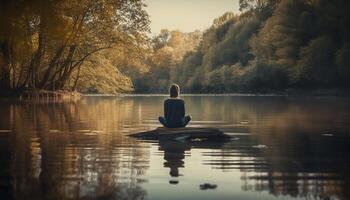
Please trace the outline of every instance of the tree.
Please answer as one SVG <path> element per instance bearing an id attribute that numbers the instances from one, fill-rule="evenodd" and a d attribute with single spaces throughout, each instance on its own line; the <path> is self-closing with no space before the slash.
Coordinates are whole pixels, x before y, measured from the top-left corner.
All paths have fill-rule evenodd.
<path id="1" fill-rule="evenodd" d="M 302 48 L 300 52 L 300 58 L 295 69 L 294 77 L 299 84 L 313 86 L 313 87 L 317 86 L 328 87 L 335 83 L 336 75 L 336 68 L 334 65 L 336 45 L 334 41 L 331 37 L 327 36 L 320 36 L 310 42 L 307 46 Z"/>
<path id="2" fill-rule="evenodd" d="M 136 92 L 153 92 L 158 93 L 167 91 L 169 83 L 178 82 L 179 74 L 181 70 L 179 64 L 187 54 L 194 51 L 198 45 L 201 38 L 202 33 L 200 31 L 196 31 L 188 33 L 184 33 L 180 31 L 171 31 L 163 29 L 159 35 L 155 36 L 152 40 L 151 47 L 151 51 L 150 55 L 146 59 L 146 63 L 148 71 L 142 73 L 138 73 L 134 74 L 131 78 L 134 84 Z"/>
<path id="3" fill-rule="evenodd" d="M 282 0 L 239 0 L 239 9 L 240 11 L 251 12 L 255 12 L 260 19 L 265 20 L 270 17 L 277 6 L 281 1 Z"/>
<path id="4" fill-rule="evenodd" d="M 96 0 L 79 0 L 49 1 L 41 0 L 31 1 L 7 0 L 2 2 L 0 13 L 1 13 L 0 33 L 1 55 L 1 84 L 0 88 L 7 89 L 46 89 L 53 90 L 62 89 L 66 86 L 67 82 L 74 71 L 78 70 L 85 60 L 95 53 L 112 47 L 117 45 L 122 46 L 133 46 L 138 45 L 145 40 L 149 22 L 147 14 L 144 9 L 144 3 L 140 0 Z"/>

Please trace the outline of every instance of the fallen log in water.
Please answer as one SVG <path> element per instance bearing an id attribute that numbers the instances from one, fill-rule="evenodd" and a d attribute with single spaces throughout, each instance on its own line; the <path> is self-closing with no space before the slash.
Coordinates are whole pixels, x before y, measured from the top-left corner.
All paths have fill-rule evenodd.
<path id="1" fill-rule="evenodd" d="M 147 140 L 161 140 L 166 139 L 186 140 L 203 139 L 213 141 L 220 140 L 224 140 L 229 138 L 229 136 L 225 134 L 220 130 L 216 128 L 197 128 L 193 127 L 181 128 L 170 128 L 158 127 L 157 129 L 148 131 L 131 134 L 129 136 L 137 138 L 139 138 Z"/>

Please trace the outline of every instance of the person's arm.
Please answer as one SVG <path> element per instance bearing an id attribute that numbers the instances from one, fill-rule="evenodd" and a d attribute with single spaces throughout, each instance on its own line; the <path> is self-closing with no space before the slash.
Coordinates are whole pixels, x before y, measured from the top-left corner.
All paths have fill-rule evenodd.
<path id="1" fill-rule="evenodd" d="M 164 117 L 166 117 L 168 113 L 167 102 L 165 99 L 164 104 Z"/>
<path id="2" fill-rule="evenodd" d="M 182 101 L 182 104 L 180 112 L 182 117 L 186 116 L 185 115 L 185 103 L 186 102 Z"/>

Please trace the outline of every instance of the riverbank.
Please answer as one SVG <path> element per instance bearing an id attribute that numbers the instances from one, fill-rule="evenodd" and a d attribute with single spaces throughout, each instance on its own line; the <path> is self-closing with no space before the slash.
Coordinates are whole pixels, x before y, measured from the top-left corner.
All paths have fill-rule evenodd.
<path id="1" fill-rule="evenodd" d="M 48 91 L 44 90 L 32 91 L 26 90 L 28 91 L 0 91 L 0 98 L 12 97 L 21 99 L 22 100 L 37 100 L 41 99 L 54 100 L 66 100 L 79 98 L 82 96 L 108 96 L 112 97 L 135 96 L 168 96 L 168 93 L 130 93 L 108 94 L 95 94 L 74 92 L 61 90 L 59 91 Z M 228 93 L 193 93 L 182 93 L 181 96 L 291 96 L 306 97 L 311 96 L 334 97 L 350 97 L 350 89 L 342 89 L 337 88 L 333 89 L 289 89 L 282 91 L 270 91 L 250 92 Z"/>
<path id="2" fill-rule="evenodd" d="M 341 89 L 337 88 L 331 89 L 297 89 L 291 88 L 293 89 L 288 89 L 283 91 L 269 90 L 254 92 L 249 91 L 245 92 L 239 92 L 235 93 L 233 92 L 221 93 L 217 92 L 213 93 L 209 92 L 197 93 L 196 92 L 190 93 L 183 92 L 180 96 L 284 96 L 307 97 L 350 97 L 350 89 Z M 165 93 L 147 93 L 125 94 L 120 94 L 116 95 L 106 94 L 82 94 L 85 96 L 168 96 L 168 93 L 164 92 Z"/>
<path id="3" fill-rule="evenodd" d="M 57 91 L 37 90 L 24 90 L 22 91 L 0 91 L 0 98 L 15 98 L 20 100 L 31 101 L 57 101 L 74 100 L 80 98 L 81 94 L 77 92 L 65 91 L 61 90 Z"/>

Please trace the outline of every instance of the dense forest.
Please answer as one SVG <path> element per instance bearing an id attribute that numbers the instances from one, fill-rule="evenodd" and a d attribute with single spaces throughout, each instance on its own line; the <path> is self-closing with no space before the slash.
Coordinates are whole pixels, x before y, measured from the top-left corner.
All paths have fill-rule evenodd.
<path id="1" fill-rule="evenodd" d="M 283 91 L 290 88 L 313 89 L 350 88 L 350 25 L 350 0 L 239 0 L 241 14 L 226 13 L 214 20 L 212 25 L 207 30 L 187 33 L 176 30 L 163 30 L 157 35 L 151 37 L 149 33 L 149 18 L 143 0 L 70 0 L 56 1 L 34 0 L 30 1 L 6 0 L 0 3 L 0 90 L 42 89 L 47 90 L 75 90 L 92 93 L 114 93 L 123 92 L 154 93 L 166 92 L 169 84 L 175 82 L 181 85 L 185 92 L 209 93 L 252 92 L 266 92 Z"/>
<path id="2" fill-rule="evenodd" d="M 185 92 L 264 92 L 283 91 L 290 88 L 315 89 L 344 88 L 350 87 L 350 17 L 349 13 L 350 7 L 350 1 L 344 0 L 240 0 L 241 15 L 226 13 L 213 21 L 213 25 L 198 37 L 189 38 L 187 34 L 182 34 L 180 38 L 178 32 L 163 32 L 155 38 L 153 45 L 154 57 L 164 54 L 168 58 L 159 62 L 151 62 L 149 71 L 144 75 L 134 78 L 136 92 L 165 92 L 166 87 L 169 83 L 176 82 L 183 86 Z M 188 38 L 193 39 L 191 43 L 187 42 Z M 181 49 L 186 49 L 186 53 Z"/>

